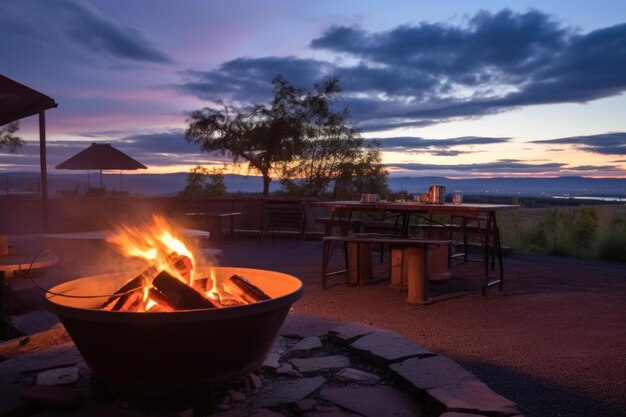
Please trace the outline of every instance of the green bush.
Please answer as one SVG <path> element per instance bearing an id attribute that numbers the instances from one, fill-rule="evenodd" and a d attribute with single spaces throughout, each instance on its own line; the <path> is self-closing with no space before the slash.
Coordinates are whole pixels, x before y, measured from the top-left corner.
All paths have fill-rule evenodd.
<path id="1" fill-rule="evenodd" d="M 566 256 L 626 261 L 626 211 L 621 207 L 601 207 L 582 206 L 574 208 L 563 208 L 549 209 L 541 215 L 537 216 L 537 211 L 532 212 L 521 209 L 519 213 L 513 214 L 501 225 L 503 241 L 517 252 L 537 252 L 560 256 Z"/>

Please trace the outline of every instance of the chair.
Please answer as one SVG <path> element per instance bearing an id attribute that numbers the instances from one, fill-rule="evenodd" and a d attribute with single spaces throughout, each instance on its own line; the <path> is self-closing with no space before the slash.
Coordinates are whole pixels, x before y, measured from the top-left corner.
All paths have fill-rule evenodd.
<path id="1" fill-rule="evenodd" d="M 300 200 L 276 199 L 265 201 L 263 207 L 261 234 L 261 242 L 263 242 L 267 234 L 271 232 L 273 239 L 276 233 L 285 234 L 291 234 L 304 240 L 305 236 L 306 220 L 306 211 Z"/>

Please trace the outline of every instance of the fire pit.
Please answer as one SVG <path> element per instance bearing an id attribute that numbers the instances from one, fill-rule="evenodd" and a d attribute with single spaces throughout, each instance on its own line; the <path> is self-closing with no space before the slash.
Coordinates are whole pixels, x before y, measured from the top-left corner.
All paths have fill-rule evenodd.
<path id="1" fill-rule="evenodd" d="M 240 274 L 266 292 L 270 299 L 253 303 L 221 308 L 160 312 L 107 311 L 99 309 L 107 297 L 95 298 L 70 298 L 65 296 L 48 294 L 46 298 L 48 308 L 59 317 L 96 378 L 121 390 L 153 393 L 193 387 L 202 384 L 218 385 L 247 374 L 259 367 L 268 353 L 291 306 L 302 294 L 302 282 L 295 277 L 277 272 L 252 269 L 217 267 L 200 267 L 198 273 L 207 275 L 209 269 L 213 270 L 218 279 Z M 75 296 L 88 296 L 113 293 L 128 281 L 128 275 L 105 274 L 82 278 L 61 284 L 51 289 L 52 293 Z"/>

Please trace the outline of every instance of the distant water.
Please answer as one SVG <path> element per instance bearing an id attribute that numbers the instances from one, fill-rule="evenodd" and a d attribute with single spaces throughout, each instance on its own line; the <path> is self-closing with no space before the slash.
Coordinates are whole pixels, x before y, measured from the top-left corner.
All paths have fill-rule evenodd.
<path id="1" fill-rule="evenodd" d="M 610 202 L 626 202 L 626 198 L 620 197 L 612 197 L 590 196 L 553 196 L 553 198 L 558 199 L 563 199 L 586 200 L 590 200 Z"/>

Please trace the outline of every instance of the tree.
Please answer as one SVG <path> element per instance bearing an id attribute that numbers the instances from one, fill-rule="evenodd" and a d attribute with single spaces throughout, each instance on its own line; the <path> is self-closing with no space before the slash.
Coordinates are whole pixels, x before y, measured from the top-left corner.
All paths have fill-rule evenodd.
<path id="1" fill-rule="evenodd" d="M 338 194 L 352 193 L 360 194 L 365 193 L 372 193 L 382 195 L 388 194 L 389 190 L 387 183 L 388 172 L 384 168 L 382 164 L 382 158 L 378 148 L 378 144 L 374 141 L 359 153 L 358 157 L 353 161 L 344 163 L 339 169 L 340 173 L 336 179 L 333 194 L 335 198 Z"/>
<path id="2" fill-rule="evenodd" d="M 187 198 L 202 198 L 222 196 L 226 194 L 226 188 L 224 178 L 223 171 L 215 168 L 209 170 L 205 167 L 197 166 L 188 173 L 186 186 L 179 194 L 180 197 Z"/>
<path id="3" fill-rule="evenodd" d="M 357 192 L 362 193 L 376 193 L 387 188 L 386 180 L 388 175 L 381 165 L 381 157 L 377 142 L 367 147 L 363 147 L 363 142 L 359 130 L 347 123 L 348 111 L 344 109 L 329 116 L 323 125 L 311 126 L 304 149 L 289 165 L 285 167 L 281 183 L 284 192 L 290 195 L 304 197 L 324 197 L 328 191 L 329 186 L 334 182 L 336 187 L 331 191 L 335 197 L 339 193 Z"/>
<path id="4" fill-rule="evenodd" d="M 219 103 L 220 108 L 206 108 L 193 112 L 187 121 L 189 125 L 186 131 L 186 138 L 188 142 L 199 145 L 202 150 L 208 152 L 217 152 L 231 157 L 233 162 L 246 161 L 249 169 L 258 171 L 263 176 L 263 195 L 268 197 L 271 175 L 281 171 L 283 166 L 292 162 L 295 156 L 303 152 L 307 130 L 312 126 L 321 124 L 331 113 L 329 102 L 339 91 L 337 78 L 325 78 L 315 85 L 312 91 L 294 87 L 278 75 L 272 82 L 275 98 L 267 105 L 255 105 L 250 110 L 234 107 Z"/>
<path id="5" fill-rule="evenodd" d="M 4 126 L 0 127 L 0 149 L 6 146 L 11 153 L 15 153 L 17 149 L 24 145 L 24 140 L 14 134 L 19 130 L 19 121 L 15 121 Z"/>

